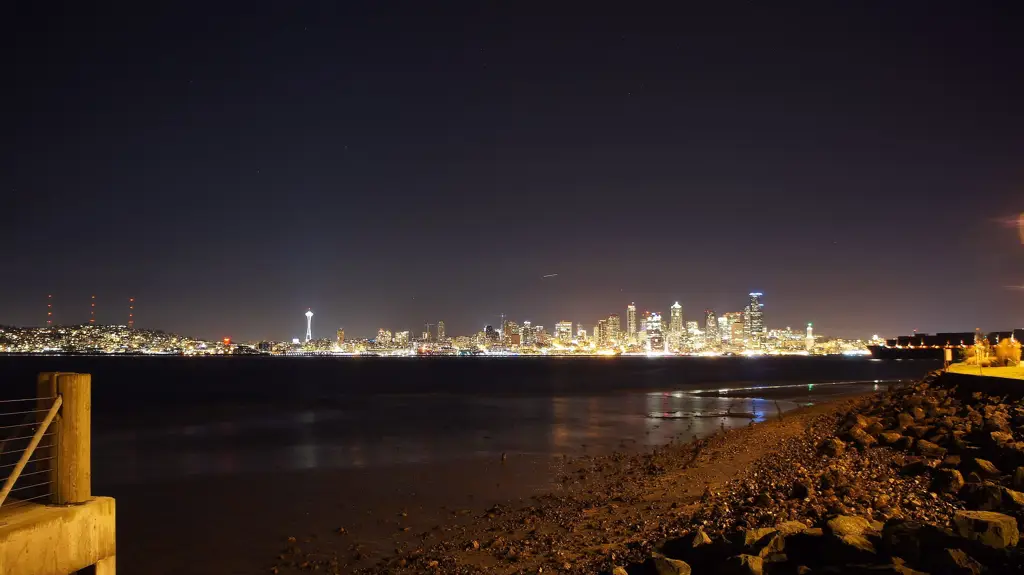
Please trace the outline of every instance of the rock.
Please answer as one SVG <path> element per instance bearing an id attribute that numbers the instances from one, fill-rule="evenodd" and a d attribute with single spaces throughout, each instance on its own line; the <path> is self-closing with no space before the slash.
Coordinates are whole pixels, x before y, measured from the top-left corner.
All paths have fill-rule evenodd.
<path id="1" fill-rule="evenodd" d="M 841 544 L 834 551 L 835 561 L 842 563 L 863 563 L 872 562 L 877 559 L 877 553 L 873 544 L 864 535 L 848 534 L 833 538 Z"/>
<path id="2" fill-rule="evenodd" d="M 1000 487 L 989 483 L 966 483 L 958 493 L 958 497 L 974 509 L 985 511 L 992 511 L 1001 509 L 1003 504 L 1003 495 Z"/>
<path id="3" fill-rule="evenodd" d="M 968 575 L 980 575 L 984 569 L 982 565 L 962 550 L 954 548 L 948 548 L 938 553 L 933 561 L 937 572 L 945 574 Z"/>
<path id="4" fill-rule="evenodd" d="M 919 439 L 925 437 L 932 429 L 928 426 L 918 425 L 914 425 L 906 428 L 906 435 L 915 437 Z"/>
<path id="5" fill-rule="evenodd" d="M 892 445 L 898 442 L 902 435 L 897 432 L 886 432 L 878 434 L 878 438 L 879 442 L 885 445 Z"/>
<path id="6" fill-rule="evenodd" d="M 976 472 L 972 471 L 967 475 L 965 479 L 967 483 L 980 483 L 983 481 L 980 475 Z"/>
<path id="7" fill-rule="evenodd" d="M 1005 445 L 1014 443 L 1014 439 L 1012 434 L 1006 432 L 994 431 L 989 434 L 991 439 L 994 444 L 1001 447 Z"/>
<path id="8" fill-rule="evenodd" d="M 820 444 L 818 448 L 820 452 L 826 455 L 834 457 L 843 453 L 845 449 L 845 443 L 834 437 L 825 440 Z"/>
<path id="9" fill-rule="evenodd" d="M 978 458 L 973 458 L 967 461 L 967 470 L 976 472 L 983 478 L 998 478 L 1001 474 L 1000 470 L 991 462 L 987 460 Z"/>
<path id="10" fill-rule="evenodd" d="M 701 529 L 695 534 L 691 541 L 691 547 L 694 549 L 712 544 L 711 538 Z"/>
<path id="11" fill-rule="evenodd" d="M 717 572 L 735 575 L 762 575 L 763 571 L 763 558 L 756 556 L 743 554 L 730 557 L 726 560 L 722 570 Z"/>
<path id="12" fill-rule="evenodd" d="M 1000 486 L 999 489 L 1002 494 L 1002 505 L 1001 509 L 1017 511 L 1024 510 L 1024 493 L 1013 490 Z"/>
<path id="13" fill-rule="evenodd" d="M 898 427 L 901 429 L 905 429 L 911 425 L 913 425 L 915 420 L 913 416 L 904 412 L 900 412 L 897 417 L 898 423 Z"/>
<path id="14" fill-rule="evenodd" d="M 934 469 L 935 466 L 933 461 L 925 459 L 916 459 L 909 462 L 901 468 L 900 473 L 901 475 L 910 476 L 915 476 L 927 473 Z"/>
<path id="15" fill-rule="evenodd" d="M 988 547 L 996 549 L 1002 549 L 1015 546 L 1019 541 L 1019 532 L 1015 518 L 999 513 L 987 511 L 957 511 L 954 516 L 954 522 L 957 531 L 962 537 L 979 542 Z"/>
<path id="16" fill-rule="evenodd" d="M 611 575 L 629 575 L 629 574 L 625 568 L 621 566 L 617 566 L 612 570 Z"/>
<path id="17" fill-rule="evenodd" d="M 657 575 L 690 575 L 691 571 L 690 565 L 683 561 L 669 558 L 659 554 L 653 554 L 649 561 L 651 566 Z"/>
<path id="18" fill-rule="evenodd" d="M 1020 466 L 1022 467 L 1017 467 L 1013 475 L 1012 484 L 1015 489 L 1024 490 L 1024 466 Z"/>
<path id="19" fill-rule="evenodd" d="M 957 469 L 938 469 L 933 474 L 931 490 L 940 493 L 957 493 L 965 484 L 962 474 Z"/>
<path id="20" fill-rule="evenodd" d="M 751 547 L 763 539 L 778 531 L 774 528 L 753 528 L 751 529 L 747 529 L 744 533 L 744 547 Z"/>
<path id="21" fill-rule="evenodd" d="M 775 529 L 785 536 L 787 536 L 802 532 L 808 529 L 804 523 L 797 521 L 787 521 L 777 525 Z"/>
<path id="22" fill-rule="evenodd" d="M 925 419 L 926 415 L 923 409 L 919 407 L 915 407 L 911 410 L 911 414 L 914 420 L 919 421 Z"/>
<path id="23" fill-rule="evenodd" d="M 915 439 L 909 436 L 903 435 L 894 445 L 895 448 L 905 451 L 909 451 L 913 447 Z"/>
<path id="24" fill-rule="evenodd" d="M 810 494 L 811 487 L 806 481 L 801 480 L 794 482 L 791 492 L 791 498 L 796 499 L 806 499 Z"/>
<path id="25" fill-rule="evenodd" d="M 881 545 L 886 554 L 892 557 L 899 557 L 913 564 L 918 565 L 936 549 L 953 544 L 958 540 L 952 532 L 932 525 L 925 524 L 915 521 L 900 519 L 895 519 L 887 522 L 883 529 L 881 537 Z"/>
<path id="26" fill-rule="evenodd" d="M 943 460 L 940 466 L 944 468 L 955 468 L 961 465 L 961 459 L 959 455 L 947 455 Z"/>
<path id="27" fill-rule="evenodd" d="M 863 429 L 858 427 L 850 430 L 849 435 L 850 437 L 858 446 L 867 448 L 877 444 L 877 440 Z"/>
<path id="28" fill-rule="evenodd" d="M 752 545 L 748 547 L 749 554 L 756 555 L 763 558 L 784 552 L 785 546 L 785 536 L 777 531 L 773 531 L 772 533 L 767 535 Z"/>
<path id="29" fill-rule="evenodd" d="M 943 458 L 946 453 L 946 449 L 932 442 L 922 439 L 917 442 L 915 446 L 916 451 L 923 456 L 938 458 Z"/>
<path id="30" fill-rule="evenodd" d="M 877 532 L 877 528 L 874 528 L 868 520 L 864 518 L 856 516 L 839 515 L 827 521 L 826 526 L 827 532 L 840 537 L 847 535 L 863 535 Z"/>
<path id="31" fill-rule="evenodd" d="M 876 421 L 864 427 L 865 431 L 871 435 L 875 435 L 879 434 L 885 430 L 885 427 L 879 422 Z"/>

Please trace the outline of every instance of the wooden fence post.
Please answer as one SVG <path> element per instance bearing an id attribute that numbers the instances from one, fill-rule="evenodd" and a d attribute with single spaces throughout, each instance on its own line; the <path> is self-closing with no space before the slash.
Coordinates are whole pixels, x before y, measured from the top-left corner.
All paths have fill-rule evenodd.
<path id="1" fill-rule="evenodd" d="M 50 398 L 61 395 L 63 403 L 60 412 L 51 425 L 53 435 L 46 452 L 40 454 L 41 458 L 52 458 L 38 463 L 49 467 L 51 503 L 60 505 L 81 503 L 91 499 L 91 376 L 87 374 L 50 372 L 39 374 L 37 381 L 37 397 Z M 51 405 L 53 400 L 40 398 L 40 405 Z"/>

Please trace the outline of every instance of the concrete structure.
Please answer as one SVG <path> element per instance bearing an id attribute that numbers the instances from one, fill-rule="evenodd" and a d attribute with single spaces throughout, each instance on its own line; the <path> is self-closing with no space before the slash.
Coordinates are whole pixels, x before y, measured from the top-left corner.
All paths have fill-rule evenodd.
<path id="1" fill-rule="evenodd" d="M 91 496 L 91 376 L 87 374 L 61 373 L 42 373 L 37 380 L 37 411 L 48 411 L 56 396 L 61 398 L 60 412 L 51 422 L 47 431 L 52 434 L 52 445 L 22 456 L 29 460 L 37 477 L 47 477 L 50 491 L 49 500 L 39 499 L 35 502 L 5 501 L 0 508 L 0 573 L 24 575 L 68 575 L 87 569 L 98 575 L 116 575 L 116 534 L 115 503 L 112 498 Z M 45 423 L 44 415 L 40 413 L 36 423 Z"/>

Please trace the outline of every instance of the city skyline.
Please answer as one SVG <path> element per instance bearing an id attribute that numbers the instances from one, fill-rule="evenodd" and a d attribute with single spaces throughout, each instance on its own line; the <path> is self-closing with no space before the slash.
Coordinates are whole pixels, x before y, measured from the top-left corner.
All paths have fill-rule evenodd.
<path id="1" fill-rule="evenodd" d="M 126 321 L 128 298 L 136 298 L 135 325 L 251 339 L 304 334 L 293 310 L 313 309 L 319 335 L 341 327 L 366 335 L 387 324 L 421 334 L 423 322 L 445 318 L 449 333 L 462 333 L 507 317 L 580 321 L 619 313 L 621 329 L 628 329 L 623 303 L 664 312 L 677 299 L 688 310 L 736 310 L 736 296 L 756 289 L 770 295 L 771 325 L 803 325 L 846 336 L 1024 324 L 1024 263 L 1018 223 L 1024 204 L 1019 150 L 1024 149 L 1024 79 L 1013 71 L 1024 52 L 1016 4 L 914 2 L 731 7 L 717 2 L 673 7 L 655 17 L 644 11 L 503 3 L 456 5 L 357 3 L 250 3 L 244 12 L 222 3 L 135 6 L 130 27 L 119 5 L 69 4 L 58 19 L 43 3 L 18 3 L 11 13 L 13 45 L 76 48 L 8 50 L 12 104 L 2 165 L 4 251 L 0 289 L 0 324 L 40 325 L 47 294 L 54 294 L 54 322 L 89 322 L 90 297 L 96 295 L 95 322 Z"/>

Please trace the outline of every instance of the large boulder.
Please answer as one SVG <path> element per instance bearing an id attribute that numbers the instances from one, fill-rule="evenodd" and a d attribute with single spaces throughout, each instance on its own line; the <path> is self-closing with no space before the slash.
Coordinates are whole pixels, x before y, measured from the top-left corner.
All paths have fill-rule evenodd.
<path id="1" fill-rule="evenodd" d="M 691 570 L 690 565 L 683 561 L 669 558 L 659 554 L 654 554 L 649 560 L 649 564 L 656 575 L 691 575 Z"/>
<path id="2" fill-rule="evenodd" d="M 978 542 L 990 548 L 1001 549 L 1016 546 L 1019 541 L 1019 533 L 1015 517 L 989 511 L 957 511 L 954 516 L 954 524 L 958 533 L 963 537 Z"/>
<path id="3" fill-rule="evenodd" d="M 946 453 L 946 449 L 930 441 L 924 440 L 922 439 L 917 442 L 915 448 L 918 453 L 926 457 L 943 458 Z"/>
<path id="4" fill-rule="evenodd" d="M 1000 447 L 1013 443 L 1014 439 L 1012 434 L 1007 432 L 994 431 L 989 434 L 992 443 Z"/>
<path id="5" fill-rule="evenodd" d="M 945 574 L 968 575 L 981 575 L 984 571 L 984 567 L 964 551 L 960 549 L 952 548 L 947 548 L 935 555 L 932 563 L 934 564 L 936 572 Z"/>
<path id="6" fill-rule="evenodd" d="M 827 520 L 825 528 L 826 532 L 841 537 L 848 535 L 858 535 L 862 536 L 880 533 L 881 525 L 871 522 L 863 517 L 846 515 L 840 515 Z"/>
<path id="7" fill-rule="evenodd" d="M 965 502 L 973 509 L 985 511 L 994 511 L 1002 509 L 1003 503 L 1003 495 L 1001 486 L 990 483 L 966 483 L 958 493 L 958 497 Z"/>
<path id="8" fill-rule="evenodd" d="M 978 473 L 983 478 L 987 478 L 991 479 L 998 478 L 1001 474 L 1000 470 L 991 462 L 987 460 L 979 458 L 970 458 L 965 464 L 964 470 L 969 472 L 973 471 Z"/>
<path id="9" fill-rule="evenodd" d="M 955 544 L 957 538 L 952 532 L 935 526 L 921 523 L 916 521 L 900 519 L 894 519 L 887 522 L 883 529 L 881 537 L 881 546 L 887 555 L 894 557 L 899 557 L 915 565 L 925 564 L 935 549 Z"/>
<path id="10" fill-rule="evenodd" d="M 965 482 L 961 473 L 955 469 L 938 469 L 933 473 L 931 486 L 931 490 L 940 493 L 957 493 L 964 486 Z"/>
<path id="11" fill-rule="evenodd" d="M 1024 465 L 1016 468 L 1014 472 L 1012 480 L 1012 484 L 1014 488 L 1020 490 L 1024 490 Z"/>
<path id="12" fill-rule="evenodd" d="M 857 446 L 866 448 L 871 447 L 877 444 L 877 440 L 863 429 L 864 428 L 856 427 L 849 431 L 849 437 Z"/>
<path id="13" fill-rule="evenodd" d="M 910 413 L 900 412 L 897 417 L 897 424 L 899 429 L 905 429 L 910 426 L 914 424 L 914 418 Z"/>
<path id="14" fill-rule="evenodd" d="M 877 435 L 879 442 L 885 445 L 892 445 L 896 443 L 902 436 L 900 433 L 893 431 L 889 432 L 884 432 Z"/>
<path id="15" fill-rule="evenodd" d="M 805 524 L 799 521 L 787 521 L 778 524 L 775 528 L 776 530 L 785 536 L 789 536 L 806 531 L 809 528 Z"/>
<path id="16" fill-rule="evenodd" d="M 823 454 L 834 457 L 843 453 L 845 449 L 845 443 L 837 438 L 833 437 L 824 440 L 818 447 L 818 450 Z"/>
<path id="17" fill-rule="evenodd" d="M 732 575 L 762 575 L 763 571 L 763 558 L 756 556 L 741 554 L 727 559 L 721 569 L 714 572 Z"/>

